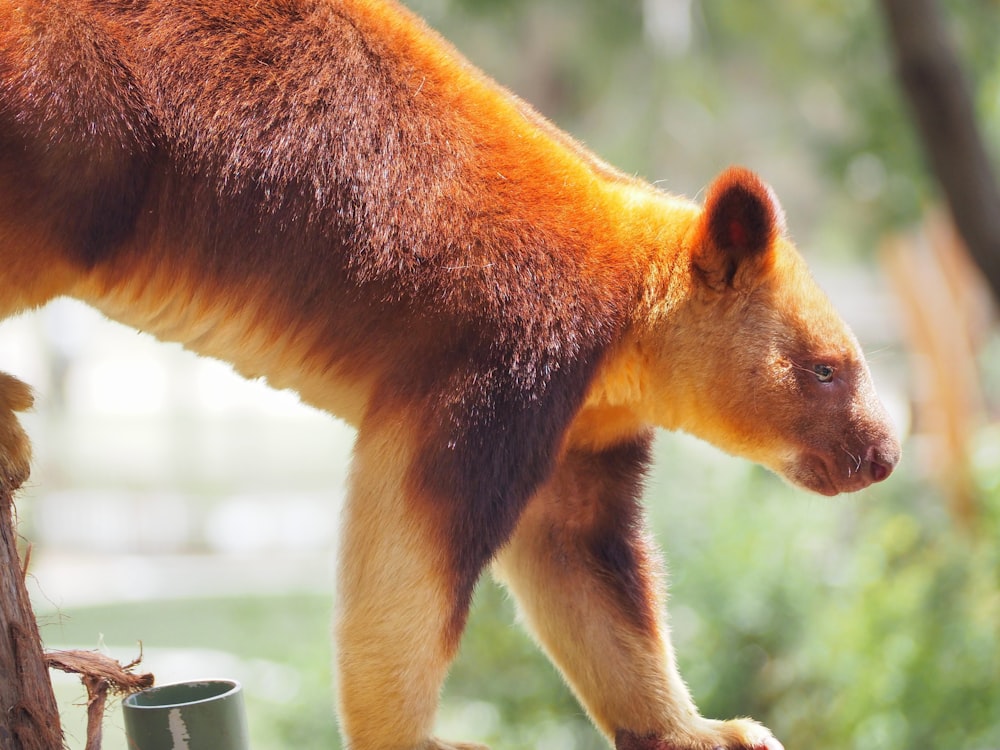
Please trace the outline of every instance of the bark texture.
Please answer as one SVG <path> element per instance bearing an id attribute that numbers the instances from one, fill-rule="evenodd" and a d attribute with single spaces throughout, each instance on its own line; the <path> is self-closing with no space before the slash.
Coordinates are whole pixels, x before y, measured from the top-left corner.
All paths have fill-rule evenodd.
<path id="1" fill-rule="evenodd" d="M 13 508 L 13 492 L 8 482 L 0 482 L 0 747 L 4 750 L 59 750 L 63 745 L 58 710 L 36 622 L 25 586 L 25 575 L 17 549 L 17 539 Z"/>

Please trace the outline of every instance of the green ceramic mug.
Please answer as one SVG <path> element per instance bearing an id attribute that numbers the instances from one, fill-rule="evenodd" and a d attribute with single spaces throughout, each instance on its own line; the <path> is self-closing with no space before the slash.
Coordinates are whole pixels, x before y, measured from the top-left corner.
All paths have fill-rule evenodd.
<path id="1" fill-rule="evenodd" d="M 128 696 L 123 702 L 124 721 L 129 750 L 249 750 L 249 740 L 241 684 L 232 680 L 208 680 L 181 683 L 154 687 Z"/>

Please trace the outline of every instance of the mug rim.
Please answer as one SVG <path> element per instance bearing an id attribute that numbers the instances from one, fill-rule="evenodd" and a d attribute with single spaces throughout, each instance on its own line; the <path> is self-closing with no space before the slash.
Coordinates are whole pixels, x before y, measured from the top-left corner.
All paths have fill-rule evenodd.
<path id="1" fill-rule="evenodd" d="M 222 678 L 216 679 L 189 680 L 154 686 L 129 695 L 123 700 L 122 705 L 131 710 L 158 710 L 171 709 L 197 705 L 219 700 L 230 696 L 240 691 L 242 687 L 240 682 L 233 679 Z M 214 686 L 212 685 L 225 686 L 224 690 L 214 694 L 191 700 L 184 700 L 167 703 L 144 704 L 136 702 L 139 696 L 148 695 L 180 687 L 188 687 L 192 688 Z"/>

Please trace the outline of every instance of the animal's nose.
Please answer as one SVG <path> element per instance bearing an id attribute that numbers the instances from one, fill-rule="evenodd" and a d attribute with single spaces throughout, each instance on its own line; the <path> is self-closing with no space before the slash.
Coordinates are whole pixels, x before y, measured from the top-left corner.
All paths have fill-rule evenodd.
<path id="1" fill-rule="evenodd" d="M 889 476 L 900 459 L 900 448 L 894 441 L 889 444 L 869 446 L 865 456 L 872 482 L 881 482 Z"/>

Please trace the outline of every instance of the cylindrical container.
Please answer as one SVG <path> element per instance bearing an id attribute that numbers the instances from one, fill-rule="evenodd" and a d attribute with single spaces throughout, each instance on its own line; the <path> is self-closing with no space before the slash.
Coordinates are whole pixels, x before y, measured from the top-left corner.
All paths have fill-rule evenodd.
<path id="1" fill-rule="evenodd" d="M 238 682 L 230 680 L 210 680 L 189 682 L 154 687 L 128 696 L 122 703 L 129 750 L 250 750 L 242 689 Z"/>

